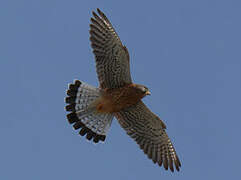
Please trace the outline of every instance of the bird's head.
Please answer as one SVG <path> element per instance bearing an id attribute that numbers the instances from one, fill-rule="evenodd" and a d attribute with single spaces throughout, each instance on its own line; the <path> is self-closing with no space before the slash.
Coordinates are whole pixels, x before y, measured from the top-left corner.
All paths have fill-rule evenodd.
<path id="1" fill-rule="evenodd" d="M 143 85 L 136 85 L 136 89 L 138 93 L 139 94 L 143 97 L 147 95 L 150 95 L 151 94 L 147 87 Z"/>

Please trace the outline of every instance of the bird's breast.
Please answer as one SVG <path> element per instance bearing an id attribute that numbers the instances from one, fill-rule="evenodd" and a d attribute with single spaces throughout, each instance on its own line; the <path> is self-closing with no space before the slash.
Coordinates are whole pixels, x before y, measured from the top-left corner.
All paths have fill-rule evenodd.
<path id="1" fill-rule="evenodd" d="M 110 90 L 106 90 L 103 94 L 99 99 L 96 107 L 97 111 L 103 113 L 108 113 L 119 112 L 119 111 L 132 105 L 138 103 L 136 102 L 140 101 L 142 97 L 136 93 L 135 89 L 131 86 L 129 85 L 124 87 Z"/>

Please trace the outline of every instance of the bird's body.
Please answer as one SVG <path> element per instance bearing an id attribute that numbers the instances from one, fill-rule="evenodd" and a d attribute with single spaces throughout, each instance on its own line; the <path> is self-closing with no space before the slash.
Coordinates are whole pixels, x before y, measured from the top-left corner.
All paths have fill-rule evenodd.
<path id="1" fill-rule="evenodd" d="M 111 124 L 113 117 L 116 117 L 122 128 L 125 129 L 128 135 L 133 138 L 144 152 L 153 162 L 163 166 L 167 171 L 168 167 L 172 171 L 174 171 L 174 164 L 178 172 L 181 164 L 174 148 L 165 130 L 166 126 L 162 120 L 148 109 L 141 99 L 150 93 L 148 89 L 143 85 L 133 84 L 130 73 L 129 54 L 127 49 L 121 42 L 118 36 L 110 22 L 103 12 L 97 9 L 98 15 L 93 11 L 93 18 L 91 18 L 90 31 L 90 39 L 93 52 L 95 56 L 97 73 L 100 85 L 98 89 L 78 80 L 69 85 L 69 89 L 67 91 L 66 103 L 68 103 L 66 110 L 72 112 L 66 116 L 68 117 L 69 123 L 73 124 L 74 129 L 80 129 L 79 134 L 82 136 L 86 135 L 87 140 L 92 140 L 96 143 L 100 141 L 104 141 Z"/>
<path id="2" fill-rule="evenodd" d="M 97 112 L 102 113 L 113 113 L 118 112 L 123 109 L 135 104 L 141 100 L 146 94 L 141 93 L 137 87 L 141 85 L 132 84 L 128 84 L 123 87 L 112 89 L 106 89 L 102 91 L 101 96 L 92 103 L 92 106 L 95 106 L 97 110 Z"/>

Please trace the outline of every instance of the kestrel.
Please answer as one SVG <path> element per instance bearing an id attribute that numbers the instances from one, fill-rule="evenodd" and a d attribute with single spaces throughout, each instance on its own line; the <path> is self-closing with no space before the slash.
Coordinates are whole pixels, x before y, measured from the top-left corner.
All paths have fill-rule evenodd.
<path id="1" fill-rule="evenodd" d="M 166 170 L 170 169 L 173 173 L 175 167 L 178 172 L 181 164 L 174 148 L 165 130 L 166 126 L 162 120 L 148 109 L 141 99 L 150 93 L 147 87 L 132 82 L 130 71 L 129 56 L 128 50 L 121 42 L 112 25 L 103 12 L 97 9 L 98 15 L 94 12 L 91 19 L 90 30 L 90 39 L 96 63 L 96 69 L 100 86 L 96 88 L 78 80 L 68 86 L 67 95 L 65 100 L 67 104 L 66 110 L 72 112 L 66 116 L 68 120 L 75 130 L 80 129 L 79 134 L 82 136 L 86 135 L 86 138 L 96 143 L 100 141 L 104 141 L 111 124 L 113 117 L 116 117 L 121 126 L 129 136 L 133 138 L 144 152 L 152 161 L 160 166 L 163 165 Z"/>

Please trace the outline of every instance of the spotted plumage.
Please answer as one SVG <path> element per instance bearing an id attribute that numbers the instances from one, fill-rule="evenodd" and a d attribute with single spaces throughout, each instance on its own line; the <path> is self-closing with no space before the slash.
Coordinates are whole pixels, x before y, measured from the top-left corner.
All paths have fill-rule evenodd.
<path id="1" fill-rule="evenodd" d="M 166 132 L 166 126 L 162 120 L 148 109 L 141 99 L 150 93 L 147 87 L 133 83 L 130 74 L 130 60 L 128 50 L 121 42 L 118 36 L 110 22 L 103 12 L 97 9 L 98 15 L 94 12 L 91 19 L 90 30 L 90 39 L 96 63 L 96 69 L 100 85 L 98 89 L 76 79 L 73 84 L 70 84 L 67 92 L 67 96 L 65 100 L 67 104 L 66 110 L 71 112 L 66 116 L 70 124 L 73 124 L 74 129 L 79 130 L 79 134 L 96 143 L 100 141 L 105 141 L 106 136 L 111 124 L 113 117 L 116 117 L 122 128 L 126 131 L 128 135 L 134 139 L 147 156 L 160 166 L 163 165 L 166 170 L 170 169 L 173 173 L 174 167 L 179 171 L 181 164 L 171 141 Z"/>

